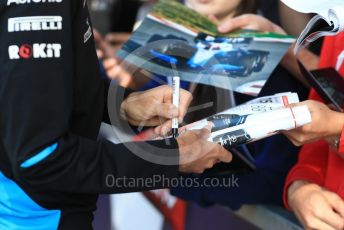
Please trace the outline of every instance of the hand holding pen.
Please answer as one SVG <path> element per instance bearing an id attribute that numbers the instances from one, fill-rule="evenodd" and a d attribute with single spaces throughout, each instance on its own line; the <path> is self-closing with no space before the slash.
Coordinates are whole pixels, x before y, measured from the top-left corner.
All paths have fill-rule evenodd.
<path id="1" fill-rule="evenodd" d="M 182 121 L 192 100 L 192 96 L 190 92 L 182 89 L 179 90 L 180 98 L 179 108 L 174 108 L 172 96 L 172 89 L 169 85 L 164 85 L 147 91 L 141 92 L 136 92 L 129 95 L 121 104 L 121 114 L 122 118 L 128 121 L 131 125 L 136 126 L 154 127 L 154 134 L 157 136 L 166 136 L 171 131 L 172 125 L 172 119 L 176 118 L 178 123 Z"/>

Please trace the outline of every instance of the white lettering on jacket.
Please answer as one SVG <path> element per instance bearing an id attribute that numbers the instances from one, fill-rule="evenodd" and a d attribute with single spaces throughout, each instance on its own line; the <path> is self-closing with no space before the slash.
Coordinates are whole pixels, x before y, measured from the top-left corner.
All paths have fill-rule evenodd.
<path id="1" fill-rule="evenodd" d="M 39 3 L 60 3 L 64 0 L 7 0 L 7 5 L 10 6 L 11 4 L 15 4 L 19 5 L 22 4 Z"/>
<path id="2" fill-rule="evenodd" d="M 15 32 L 32 31 L 36 31 L 57 30 L 62 30 L 62 20 L 63 20 L 61 16 L 34 16 L 32 17 L 20 17 L 12 18 L 8 19 L 8 32 Z"/>
<path id="3" fill-rule="evenodd" d="M 53 43 L 48 44 L 42 43 L 36 43 L 32 45 L 28 44 L 24 44 L 20 46 L 14 45 L 8 46 L 9 60 L 27 59 L 34 58 L 34 59 L 49 58 L 60 58 L 61 54 L 61 50 L 62 48 L 61 44 Z"/>

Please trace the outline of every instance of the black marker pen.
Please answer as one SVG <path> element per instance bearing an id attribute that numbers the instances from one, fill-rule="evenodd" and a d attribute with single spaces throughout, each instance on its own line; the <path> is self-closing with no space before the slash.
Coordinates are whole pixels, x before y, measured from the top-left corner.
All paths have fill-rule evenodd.
<path id="1" fill-rule="evenodd" d="M 173 93 L 172 97 L 173 105 L 179 108 L 180 98 L 180 77 L 178 76 L 174 76 L 172 80 Z M 178 118 L 173 118 L 172 121 L 172 134 L 174 138 L 177 138 L 178 136 L 179 123 Z"/>

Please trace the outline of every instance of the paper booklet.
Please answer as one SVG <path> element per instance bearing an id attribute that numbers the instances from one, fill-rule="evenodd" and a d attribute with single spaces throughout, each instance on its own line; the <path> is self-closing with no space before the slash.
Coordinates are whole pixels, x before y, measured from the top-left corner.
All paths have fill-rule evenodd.
<path id="1" fill-rule="evenodd" d="M 309 44 L 321 37 L 335 35 L 344 30 L 344 0 L 280 0 L 285 4 L 292 9 L 299 12 L 304 13 L 315 13 L 316 15 L 311 19 L 306 27 L 297 40 L 294 50 L 294 53 L 297 54 L 300 49 L 305 47 Z"/>
<path id="2" fill-rule="evenodd" d="M 218 176 L 236 173 L 243 173 L 256 170 L 254 155 L 250 153 L 249 146 L 244 145 L 276 134 L 283 130 L 289 130 L 297 128 L 311 122 L 311 115 L 307 106 L 301 106 L 289 108 L 288 105 L 300 102 L 297 93 L 286 92 L 269 96 L 257 98 L 246 103 L 232 108 L 199 121 L 184 126 L 179 129 L 179 135 L 183 135 L 188 130 L 196 130 L 211 126 L 211 134 L 208 140 L 220 144 L 230 151 L 233 157 L 231 163 L 222 163 L 216 164 L 213 168 L 206 170 L 205 174 L 211 176 Z M 150 130 L 146 130 L 132 138 L 131 141 L 143 141 L 152 140 L 149 136 L 152 134 Z M 171 138 L 171 135 L 166 137 L 154 138 L 153 140 L 159 140 Z"/>
<path id="3" fill-rule="evenodd" d="M 211 129 L 211 134 L 208 140 L 219 144 L 223 146 L 231 152 L 233 157 L 231 163 L 221 163 L 206 171 L 205 174 L 215 176 L 237 173 L 242 173 L 256 170 L 255 161 L 248 148 L 245 144 L 256 141 L 277 134 L 283 130 L 291 130 L 307 124 L 311 122 L 311 115 L 307 106 L 301 106 L 290 108 L 288 105 L 299 102 L 298 94 L 287 92 L 269 96 L 257 98 L 246 103 L 232 108 L 202 120 L 192 123 L 180 128 L 180 135 L 189 130 L 194 130 L 201 129 L 210 125 Z"/>
<path id="4" fill-rule="evenodd" d="M 286 106 L 294 103 L 298 103 L 299 99 L 297 93 L 282 93 L 276 95 L 258 98 L 250 101 L 245 104 L 232 108 L 202 120 L 180 128 L 180 132 L 181 134 L 187 130 L 192 130 L 201 129 L 209 125 L 212 127 L 209 141 L 216 142 L 229 149 L 235 147 L 268 137 L 278 133 L 283 130 L 291 130 L 307 124 L 311 122 L 311 115 L 307 106 L 299 106 L 291 108 Z"/>
<path id="5" fill-rule="evenodd" d="M 126 42 L 116 55 L 126 63 L 147 71 L 154 75 L 173 76 L 172 68 L 175 67 L 183 81 L 200 83 L 231 90 L 255 96 L 259 93 L 269 77 L 295 39 L 289 36 L 272 33 L 247 30 L 238 31 L 228 34 L 218 34 L 216 25 L 207 18 L 181 4 L 173 0 L 160 0 L 154 7 L 152 12 L 147 16 L 140 26 L 133 34 L 127 43 Z"/>

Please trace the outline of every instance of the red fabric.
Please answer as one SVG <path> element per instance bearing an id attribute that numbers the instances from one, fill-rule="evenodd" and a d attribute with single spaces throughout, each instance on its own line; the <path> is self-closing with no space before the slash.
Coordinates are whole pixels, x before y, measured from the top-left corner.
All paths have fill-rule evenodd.
<path id="1" fill-rule="evenodd" d="M 298 162 L 290 172 L 285 183 L 284 196 L 284 201 L 287 208 L 288 208 L 287 199 L 287 189 L 295 180 L 305 180 L 319 185 L 339 194 L 344 200 L 344 161 L 337 153 L 333 152 L 325 141 L 320 141 L 303 146 L 300 152 Z M 336 67 L 338 61 L 338 57 L 344 50 L 344 32 L 334 37 L 328 37 L 325 39 L 319 65 L 320 68 L 332 67 Z M 313 89 L 311 91 L 309 99 L 321 101 L 320 97 Z M 339 69 L 339 73 L 344 77 L 344 62 Z M 340 146 L 344 153 L 344 141 L 341 141 Z M 342 135 L 342 140 L 344 137 L 344 132 Z"/>
<path id="2" fill-rule="evenodd" d="M 185 230 L 186 216 L 186 205 L 185 201 L 184 201 L 172 196 L 169 191 L 170 190 L 165 189 L 163 190 L 159 190 L 153 191 L 143 192 L 144 196 L 158 209 L 171 226 L 173 230 Z"/>

